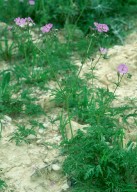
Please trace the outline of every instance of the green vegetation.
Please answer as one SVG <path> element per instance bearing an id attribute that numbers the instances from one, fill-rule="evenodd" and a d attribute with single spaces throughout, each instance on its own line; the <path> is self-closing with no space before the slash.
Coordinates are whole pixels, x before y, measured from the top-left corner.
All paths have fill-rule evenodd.
<path id="1" fill-rule="evenodd" d="M 62 137 L 62 141 L 60 145 L 62 149 L 62 155 L 67 155 L 63 165 L 63 170 L 71 184 L 70 192 L 137 192 L 137 143 L 130 140 L 125 144 L 124 142 L 125 132 L 125 126 L 129 124 L 129 118 L 132 117 L 134 126 L 137 127 L 137 104 L 136 100 L 126 100 L 126 104 L 120 104 L 117 107 L 113 102 L 118 101 L 115 93 L 121 84 L 124 77 L 131 78 L 131 74 L 127 73 L 128 71 L 126 64 L 120 65 L 117 71 L 117 81 L 113 92 L 109 90 L 109 87 L 104 88 L 100 88 L 96 86 L 98 78 L 95 74 L 98 63 L 101 58 L 108 59 L 106 49 L 115 44 L 123 44 L 125 35 L 134 27 L 134 20 L 137 4 L 137 0 L 69 0 L 64 2 L 64 0 L 42 0 L 36 1 L 34 5 L 30 5 L 27 0 L 21 1 L 14 0 L 8 1 L 4 1 L 0 0 L 0 22 L 4 22 L 0 30 L 0 61 L 7 63 L 6 70 L 5 68 L 0 71 L 0 116 L 8 115 L 14 118 L 29 118 L 31 127 L 27 129 L 26 125 L 18 124 L 16 129 L 12 135 L 9 142 L 14 141 L 18 145 L 24 142 L 28 144 L 31 142 L 28 137 L 37 135 L 37 127 L 44 129 L 43 124 L 33 119 L 41 115 L 47 115 L 49 111 L 37 104 L 39 95 L 34 90 L 44 91 L 45 94 L 50 92 L 54 99 L 55 107 L 61 108 L 62 110 L 57 119 L 60 123 L 59 130 Z M 71 120 L 75 121 L 82 125 L 87 125 L 83 130 L 79 130 L 75 135 L 71 124 Z M 83 77 L 79 76 L 82 70 L 87 61 L 91 61 L 90 71 Z M 68 123 L 73 137 L 70 140 L 67 138 L 66 129 Z M 4 181 L 0 179 L 0 189 L 4 190 L 7 185 Z M 95 53 L 100 52 L 98 60 L 95 60 Z M 54 82 L 57 87 L 50 87 L 50 82 Z M 75 60 L 79 60 L 80 66 L 75 65 Z M 2 124 L 1 122 L 0 135 L 0 140 L 2 136 Z M 53 124 L 57 120 L 50 120 Z M 42 30 L 43 25 L 47 26 Z M 87 85 L 90 81 L 90 86 Z"/>
<path id="2" fill-rule="evenodd" d="M 3 190 L 6 186 L 7 188 L 7 186 L 5 182 L 5 180 L 4 182 L 1 178 L 0 180 L 0 190 Z"/>

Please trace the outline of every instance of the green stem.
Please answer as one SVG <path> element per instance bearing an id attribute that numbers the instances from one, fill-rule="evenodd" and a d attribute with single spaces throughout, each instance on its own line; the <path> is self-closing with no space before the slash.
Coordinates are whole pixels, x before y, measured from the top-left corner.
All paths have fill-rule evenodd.
<path id="1" fill-rule="evenodd" d="M 91 39 L 87 50 L 85 58 L 83 59 L 81 63 L 82 63 L 82 64 L 77 75 L 78 78 L 79 76 L 79 75 L 82 69 L 85 62 L 87 58 L 87 56 L 89 52 L 90 47 L 92 42 L 92 39 Z"/>
<path id="2" fill-rule="evenodd" d="M 114 91 L 113 93 L 114 95 L 117 89 L 120 85 L 121 82 L 124 75 L 123 73 L 120 79 L 120 81 L 118 78 L 118 82 Z"/>
<path id="3" fill-rule="evenodd" d="M 101 53 L 95 64 L 91 69 L 92 70 L 94 70 L 101 57 Z"/>
<path id="4" fill-rule="evenodd" d="M 73 134 L 71 122 L 69 112 L 69 102 L 68 101 L 69 95 L 68 95 L 66 100 L 67 112 L 68 116 L 68 120 L 69 124 L 72 137 L 73 139 Z"/>
<path id="5" fill-rule="evenodd" d="M 91 67 L 92 79 L 92 92 L 94 97 L 94 92 L 93 88 L 94 80 L 93 73 L 94 75 L 94 70 L 101 57 L 101 53 L 100 55 L 93 67 Z"/>
<path id="6" fill-rule="evenodd" d="M 117 89 L 120 85 L 121 82 L 124 75 L 123 73 L 121 77 L 120 76 L 120 81 L 119 79 L 119 75 L 118 78 L 118 83 L 116 84 L 116 88 L 115 88 L 113 93 L 114 95 Z M 111 101 L 112 103 L 112 99 L 110 98 L 109 100 L 108 98 L 107 105 L 103 106 L 105 107 L 104 114 L 106 110 L 107 110 L 110 103 Z"/>

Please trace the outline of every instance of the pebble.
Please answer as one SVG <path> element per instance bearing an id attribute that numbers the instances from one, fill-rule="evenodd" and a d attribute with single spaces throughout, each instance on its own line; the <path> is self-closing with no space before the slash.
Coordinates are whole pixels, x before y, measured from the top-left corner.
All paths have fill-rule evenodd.
<path id="1" fill-rule="evenodd" d="M 45 158 L 43 161 L 43 162 L 48 164 L 49 163 L 49 159 Z"/>
<path id="2" fill-rule="evenodd" d="M 60 141 L 61 140 L 61 136 L 57 136 L 53 139 L 56 141 Z"/>
<path id="3" fill-rule="evenodd" d="M 55 164 L 53 164 L 52 167 L 53 170 L 56 171 L 60 170 L 61 168 L 59 165 Z"/>
<path id="4" fill-rule="evenodd" d="M 37 138 L 38 140 L 42 138 L 43 137 L 39 134 L 37 134 Z"/>
<path id="5" fill-rule="evenodd" d="M 53 128 L 54 131 L 58 131 L 60 129 L 56 126 L 54 127 Z"/>
<path id="6" fill-rule="evenodd" d="M 48 145 L 47 148 L 47 149 L 51 150 L 53 147 Z"/>
<path id="7" fill-rule="evenodd" d="M 42 141 L 44 140 L 40 139 L 35 142 L 38 144 L 42 144 L 44 142 Z"/>
<path id="8" fill-rule="evenodd" d="M 31 140 L 36 139 L 36 136 L 31 134 L 27 136 L 28 137 L 26 138 Z"/>
<path id="9" fill-rule="evenodd" d="M 70 186 L 66 183 L 61 187 L 62 191 L 66 191 L 69 187 Z"/>
<path id="10" fill-rule="evenodd" d="M 38 133 L 39 131 L 39 134 L 42 134 L 46 131 L 43 129 L 39 129 Z"/>

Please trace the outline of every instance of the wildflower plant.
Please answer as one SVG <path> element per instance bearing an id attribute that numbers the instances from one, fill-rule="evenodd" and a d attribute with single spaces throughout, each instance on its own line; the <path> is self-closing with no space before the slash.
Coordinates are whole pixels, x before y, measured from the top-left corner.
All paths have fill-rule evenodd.
<path id="1" fill-rule="evenodd" d="M 26 18 L 22 18 L 18 17 L 19 18 L 14 19 L 14 21 L 16 24 L 17 25 L 21 27 L 24 27 L 28 25 L 29 26 L 34 25 L 34 23 L 32 19 L 30 17 Z"/>
<path id="2" fill-rule="evenodd" d="M 82 124 L 89 124 L 83 129 L 86 131 L 78 130 L 75 137 L 73 133 L 73 128 L 69 121 L 71 132 L 71 140 L 66 140 L 64 125 L 60 125 L 64 140 L 61 145 L 63 147 L 62 151 L 67 157 L 64 162 L 63 167 L 64 173 L 67 174 L 69 182 L 71 183 L 72 191 L 104 191 L 108 192 L 117 191 L 136 191 L 137 184 L 136 181 L 137 176 L 136 172 L 137 168 L 137 148 L 136 144 L 134 145 L 132 141 L 127 142 L 125 147 L 123 143 L 124 139 L 124 127 L 119 121 L 119 117 L 121 117 L 123 122 L 126 115 L 130 108 L 131 112 L 130 115 L 137 116 L 135 107 L 128 104 L 122 107 L 114 107 L 112 103 L 116 99 L 115 92 L 120 85 L 123 77 L 128 72 L 128 68 L 126 64 L 120 64 L 116 70 L 118 71 L 118 81 L 113 92 L 110 92 L 108 88 L 97 88 L 94 84 L 95 72 L 97 64 L 102 56 L 107 53 L 107 49 L 103 48 L 100 48 L 100 54 L 99 59 L 91 61 L 91 88 L 86 87 L 86 82 L 75 85 L 70 80 L 68 84 L 69 88 L 67 91 L 66 86 L 61 90 L 62 94 L 60 98 L 60 102 L 65 101 L 65 96 L 67 99 L 66 109 L 70 117 L 75 119 Z M 95 23 L 97 32 L 106 34 L 109 30 L 108 26 L 104 24 Z M 77 75 L 79 75 L 87 58 L 86 56 Z M 71 92 L 71 85 L 75 89 L 75 93 Z M 56 95 L 56 99 L 59 98 L 59 91 Z M 130 177 L 131 172 L 133 177 Z M 87 49 L 86 53 L 88 53 Z M 66 97 L 63 93 L 65 93 Z"/>

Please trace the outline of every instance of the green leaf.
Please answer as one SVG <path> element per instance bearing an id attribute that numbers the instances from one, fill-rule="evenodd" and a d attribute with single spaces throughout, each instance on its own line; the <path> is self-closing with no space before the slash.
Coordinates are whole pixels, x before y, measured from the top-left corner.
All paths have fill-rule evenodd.
<path id="1" fill-rule="evenodd" d="M 4 93 L 6 88 L 9 84 L 10 80 L 10 72 L 7 72 L 9 73 L 4 74 L 2 81 L 2 85 L 1 86 L 3 94 Z"/>

